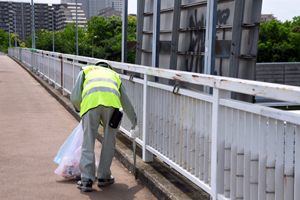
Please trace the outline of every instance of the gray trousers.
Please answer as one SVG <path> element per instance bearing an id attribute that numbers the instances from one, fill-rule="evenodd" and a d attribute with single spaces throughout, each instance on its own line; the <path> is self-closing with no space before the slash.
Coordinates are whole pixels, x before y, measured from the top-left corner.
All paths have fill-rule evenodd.
<path id="1" fill-rule="evenodd" d="M 81 179 L 84 180 L 90 179 L 95 181 L 95 156 L 94 149 L 97 132 L 99 125 L 101 119 L 102 119 L 103 125 L 104 135 L 97 173 L 97 179 L 109 179 L 111 174 L 110 168 L 114 155 L 116 140 L 118 129 L 114 129 L 109 126 L 109 122 L 113 113 L 116 108 L 109 107 L 105 107 L 100 105 L 96 108 L 90 110 L 82 116 L 82 124 L 84 133 L 82 147 L 81 157 L 79 165 L 81 172 Z"/>

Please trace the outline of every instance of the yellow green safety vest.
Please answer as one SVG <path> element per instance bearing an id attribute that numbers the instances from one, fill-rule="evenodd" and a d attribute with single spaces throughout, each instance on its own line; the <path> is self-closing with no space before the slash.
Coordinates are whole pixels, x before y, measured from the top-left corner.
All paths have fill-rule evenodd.
<path id="1" fill-rule="evenodd" d="M 101 105 L 108 107 L 121 108 L 120 95 L 119 90 L 121 83 L 119 76 L 117 73 L 110 69 L 99 66 L 93 66 L 87 66 L 82 68 L 85 76 L 85 80 L 83 85 L 82 98 L 80 115 L 81 117 L 89 110 L 97 107 Z"/>

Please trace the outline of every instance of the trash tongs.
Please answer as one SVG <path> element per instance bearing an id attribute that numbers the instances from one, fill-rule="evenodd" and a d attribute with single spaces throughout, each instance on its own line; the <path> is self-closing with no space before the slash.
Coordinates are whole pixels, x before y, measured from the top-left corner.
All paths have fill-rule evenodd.
<path id="1" fill-rule="evenodd" d="M 136 142 L 134 137 L 133 140 L 133 153 L 134 167 L 134 175 L 136 180 L 137 180 L 136 165 Z"/>

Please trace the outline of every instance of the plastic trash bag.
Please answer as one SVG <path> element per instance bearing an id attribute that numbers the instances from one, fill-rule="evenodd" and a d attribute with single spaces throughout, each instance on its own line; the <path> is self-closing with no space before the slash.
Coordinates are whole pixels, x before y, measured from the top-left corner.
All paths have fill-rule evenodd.
<path id="1" fill-rule="evenodd" d="M 60 164 L 62 159 L 66 153 L 70 150 L 72 143 L 74 146 L 74 143 L 76 139 L 75 137 L 79 135 L 80 135 L 80 131 L 83 137 L 82 123 L 82 121 L 81 120 L 79 124 L 72 133 L 67 139 L 61 147 L 58 152 L 55 158 L 54 157 L 54 162 L 58 164 Z M 82 143 L 82 138 L 79 139 L 81 139 L 81 143 Z M 79 145 L 81 146 L 81 144 Z"/>
<path id="2" fill-rule="evenodd" d="M 83 139 L 83 135 L 82 122 L 80 121 L 79 125 L 78 125 L 59 150 L 54 160 L 55 163 L 60 164 L 54 172 L 59 175 L 65 178 L 70 179 L 80 179 L 81 177 L 81 172 L 79 168 L 79 164 L 81 155 L 81 147 Z M 98 164 L 96 156 L 95 157 L 95 163 L 96 169 L 97 171 Z"/>

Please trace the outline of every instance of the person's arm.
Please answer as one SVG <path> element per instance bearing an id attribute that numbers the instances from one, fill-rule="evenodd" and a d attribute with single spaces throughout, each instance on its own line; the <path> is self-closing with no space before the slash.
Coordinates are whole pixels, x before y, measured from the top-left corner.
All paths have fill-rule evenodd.
<path id="1" fill-rule="evenodd" d="M 76 111 L 78 112 L 80 111 L 80 107 L 82 99 L 82 94 L 84 79 L 85 78 L 84 75 L 83 71 L 80 71 L 77 77 L 76 82 L 73 89 L 71 94 L 70 99 Z"/>
<path id="2" fill-rule="evenodd" d="M 127 116 L 131 122 L 132 124 L 132 128 L 133 128 L 137 126 L 137 117 L 131 102 L 126 92 L 125 88 L 121 83 L 120 92 L 120 96 L 121 96 L 120 100 L 123 107 L 123 109 Z"/>

